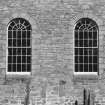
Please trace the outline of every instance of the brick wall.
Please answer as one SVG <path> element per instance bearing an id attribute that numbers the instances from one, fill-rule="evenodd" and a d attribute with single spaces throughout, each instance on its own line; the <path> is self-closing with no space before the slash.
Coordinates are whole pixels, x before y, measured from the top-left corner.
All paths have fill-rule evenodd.
<path id="1" fill-rule="evenodd" d="M 105 0 L 1 0 L 0 3 L 0 105 L 6 104 L 10 105 L 25 104 L 27 97 L 27 87 L 29 84 L 29 104 L 32 105 L 39 104 L 37 105 L 45 104 L 52 105 L 59 104 L 63 105 L 64 104 L 72 105 L 76 99 L 79 100 L 79 104 L 81 104 L 83 100 L 83 89 L 85 88 L 90 90 L 92 96 L 95 101 L 95 104 L 105 104 L 105 56 L 104 51 L 105 53 L 105 46 L 104 48 L 105 42 Z M 6 75 L 6 56 L 7 42 L 6 44 L 7 36 L 7 28 L 9 21 L 16 17 L 20 17 L 24 18 L 28 20 L 32 26 L 32 72 L 31 76 L 25 77 L 27 76 L 15 76 L 11 75 L 11 76 Z M 95 76 L 76 76 L 73 74 L 74 70 L 73 59 L 73 37 L 74 33 L 73 32 L 75 24 L 79 19 L 84 17 L 88 17 L 94 20 L 98 24 L 99 28 L 99 75 Z"/>

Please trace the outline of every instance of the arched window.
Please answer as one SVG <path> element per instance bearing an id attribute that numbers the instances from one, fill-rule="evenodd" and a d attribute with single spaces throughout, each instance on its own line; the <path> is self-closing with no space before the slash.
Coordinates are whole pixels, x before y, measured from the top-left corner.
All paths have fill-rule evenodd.
<path id="1" fill-rule="evenodd" d="M 74 57 L 75 61 L 74 59 L 75 63 L 75 73 L 78 73 L 76 74 L 81 73 L 81 74 L 84 73 L 82 74 L 87 73 L 91 73 L 89 74 L 94 73 L 95 75 L 98 71 L 98 27 L 95 21 L 92 20 L 88 18 L 84 18 L 80 19 L 77 23 L 75 27 L 75 36 L 74 41 L 75 39 L 74 43 L 75 42 L 74 50 L 75 52 Z"/>
<path id="2" fill-rule="evenodd" d="M 22 18 L 16 18 L 12 20 L 11 20 L 8 26 L 8 52 L 7 50 L 8 54 L 7 61 L 8 62 L 7 67 L 7 74 L 30 74 L 31 70 L 31 31 L 32 31 L 30 23 L 26 20 Z"/>

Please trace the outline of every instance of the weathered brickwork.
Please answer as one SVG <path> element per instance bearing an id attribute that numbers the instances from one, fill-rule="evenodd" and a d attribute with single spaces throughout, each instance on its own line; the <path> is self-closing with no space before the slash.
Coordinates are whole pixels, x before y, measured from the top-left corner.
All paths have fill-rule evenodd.
<path id="1" fill-rule="evenodd" d="M 35 105 L 53 105 L 57 104 L 62 105 L 74 105 L 74 101 L 77 100 L 79 101 L 79 104 L 83 104 L 83 89 L 85 88 L 91 92 L 91 104 L 95 103 L 97 105 L 105 105 L 105 0 L 0 0 L 0 105 L 15 105 L 26 104 Z M 13 19 L 17 17 L 21 17 L 29 21 L 32 27 L 32 68 L 31 75 L 29 76 L 6 75 L 7 61 L 6 63 L 7 45 L 7 31 L 8 23 Z M 99 75 L 95 76 L 86 75 L 84 76 L 80 75 L 78 76 L 74 75 L 74 64 L 73 60 L 74 50 L 73 46 L 74 40 L 74 28 L 76 23 L 79 19 L 86 17 L 93 19 L 98 25 L 99 29 Z"/>

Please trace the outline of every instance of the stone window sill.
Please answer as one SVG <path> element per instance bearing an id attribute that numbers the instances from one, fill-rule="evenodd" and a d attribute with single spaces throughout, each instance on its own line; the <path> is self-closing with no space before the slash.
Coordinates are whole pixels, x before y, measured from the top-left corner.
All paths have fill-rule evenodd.
<path id="1" fill-rule="evenodd" d="M 73 78 L 73 82 L 76 83 L 81 83 L 86 84 L 93 83 L 97 83 L 98 81 L 98 74 L 74 74 Z"/>
<path id="2" fill-rule="evenodd" d="M 32 78 L 31 77 L 31 72 L 27 73 L 6 73 L 6 78 L 9 78 L 7 79 L 12 78 L 23 79 L 21 78 L 26 79 Z"/>

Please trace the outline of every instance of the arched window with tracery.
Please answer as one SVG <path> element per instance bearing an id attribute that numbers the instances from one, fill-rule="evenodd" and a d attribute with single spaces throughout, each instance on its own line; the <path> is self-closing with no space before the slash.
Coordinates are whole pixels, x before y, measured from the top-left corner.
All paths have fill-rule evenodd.
<path id="1" fill-rule="evenodd" d="M 30 23 L 26 20 L 22 18 L 16 18 L 12 20 L 11 20 L 8 26 L 8 49 L 7 54 L 8 52 L 7 60 L 8 64 L 7 62 L 7 73 L 9 74 L 13 73 L 11 74 L 30 74 L 31 70 L 31 31 L 32 31 Z"/>
<path id="2" fill-rule="evenodd" d="M 91 19 L 87 18 L 83 18 L 81 19 L 76 23 L 75 30 L 74 35 L 75 33 L 74 41 L 75 45 L 74 43 L 74 51 L 75 51 L 74 55 L 75 69 L 75 73 L 79 74 L 77 73 L 79 73 L 83 74 L 81 73 L 85 74 L 83 73 L 91 73 L 89 74 L 94 73 L 95 75 L 98 71 L 98 27 L 96 23 L 96 22 Z"/>

